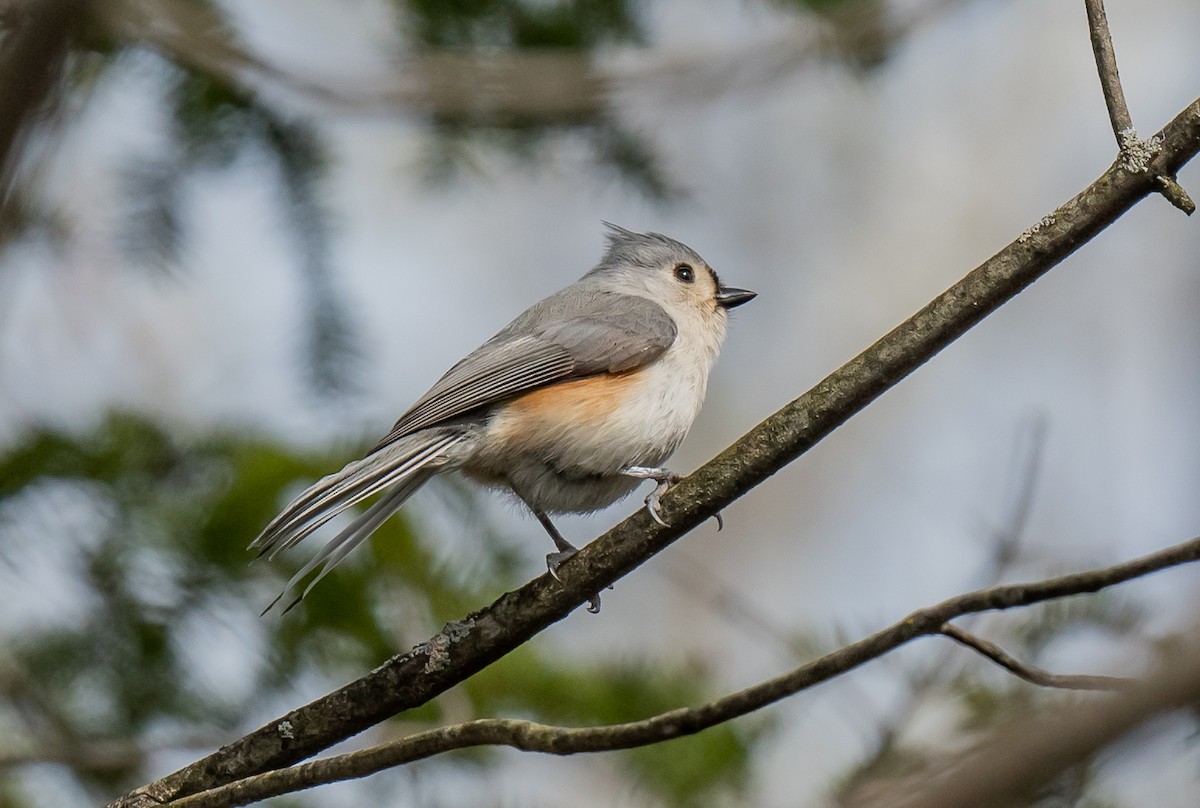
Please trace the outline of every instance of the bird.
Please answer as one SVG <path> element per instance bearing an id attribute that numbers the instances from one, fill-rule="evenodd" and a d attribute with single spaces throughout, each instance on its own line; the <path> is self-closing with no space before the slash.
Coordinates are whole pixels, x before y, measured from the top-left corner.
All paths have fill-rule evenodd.
<path id="1" fill-rule="evenodd" d="M 546 556 L 548 571 L 557 579 L 559 566 L 578 551 L 552 524 L 550 513 L 593 513 L 627 496 L 645 479 L 657 483 L 644 502 L 654 520 L 663 524 L 658 499 L 680 477 L 662 465 L 683 441 L 703 403 L 709 374 L 725 336 L 729 310 L 756 298 L 756 292 L 724 285 L 713 268 L 691 247 L 657 232 L 639 233 L 605 222 L 607 245 L 600 261 L 578 280 L 534 304 L 444 374 L 366 455 L 312 484 L 285 507 L 250 544 L 250 549 L 271 557 L 299 543 L 332 518 L 377 494 L 378 499 L 356 516 L 292 577 L 264 615 L 315 569 L 316 574 L 283 611 L 293 609 L 316 584 L 395 513 L 412 494 L 435 475 L 456 471 L 485 486 L 503 489 L 522 502 L 546 530 L 557 549 Z M 589 611 L 599 610 L 599 595 L 590 598 Z"/>

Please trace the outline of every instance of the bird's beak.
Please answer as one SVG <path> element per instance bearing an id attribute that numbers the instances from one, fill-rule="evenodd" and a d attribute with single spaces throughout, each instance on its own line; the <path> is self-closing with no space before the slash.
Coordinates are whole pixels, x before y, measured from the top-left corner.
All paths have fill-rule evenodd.
<path id="1" fill-rule="evenodd" d="M 718 305 L 725 309 L 730 309 L 748 302 L 758 295 L 756 292 L 738 288 L 721 286 L 716 296 L 716 301 Z"/>

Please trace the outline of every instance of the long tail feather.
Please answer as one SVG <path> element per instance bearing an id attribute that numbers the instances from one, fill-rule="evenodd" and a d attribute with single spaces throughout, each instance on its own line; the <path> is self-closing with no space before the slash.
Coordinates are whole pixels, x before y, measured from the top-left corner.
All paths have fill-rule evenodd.
<path id="1" fill-rule="evenodd" d="M 328 542 L 323 549 L 291 578 L 280 594 L 264 612 L 268 611 L 290 590 L 294 590 L 301 581 L 314 570 L 320 570 L 282 611 L 281 616 L 289 611 L 308 595 L 315 585 L 360 544 L 368 538 L 422 485 L 433 475 L 433 471 L 423 471 L 412 475 L 391 489 L 354 521 Z"/>
<path id="2" fill-rule="evenodd" d="M 250 548 L 272 556 L 282 550 L 293 546 L 341 512 L 429 464 L 444 461 L 443 452 L 461 440 L 460 436 L 435 433 L 431 435 L 419 434 L 398 442 L 384 450 L 352 462 L 338 472 L 325 477 L 303 492 L 276 517 L 251 544 Z"/>
<path id="3" fill-rule="evenodd" d="M 323 478 L 303 492 L 276 517 L 249 547 L 271 556 L 298 543 L 338 514 L 376 493 L 387 490 L 384 496 L 339 533 L 289 581 L 283 592 L 263 612 L 267 612 L 304 577 L 320 566 L 320 572 L 284 611 L 298 603 L 316 583 L 391 516 L 415 490 L 423 484 L 447 461 L 446 451 L 464 438 L 460 435 L 433 432 L 413 435 L 367 457 L 349 464 L 339 472 Z"/>

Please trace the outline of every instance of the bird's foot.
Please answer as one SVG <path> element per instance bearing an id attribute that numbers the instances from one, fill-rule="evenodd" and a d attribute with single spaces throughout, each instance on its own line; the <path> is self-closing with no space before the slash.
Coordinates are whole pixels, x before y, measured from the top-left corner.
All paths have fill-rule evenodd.
<path id="1" fill-rule="evenodd" d="M 568 544 L 566 548 L 547 554 L 546 559 L 549 574 L 557 581 L 563 583 L 558 571 L 561 565 L 577 554 L 578 550 Z M 587 609 L 588 613 L 597 614 L 600 610 L 600 595 L 597 593 L 589 597 Z"/>
<path id="2" fill-rule="evenodd" d="M 550 575 L 557 581 L 562 582 L 562 579 L 558 572 L 559 567 L 568 560 L 576 555 L 578 550 L 572 546 L 571 545 L 546 555 L 547 568 Z"/>
<path id="3" fill-rule="evenodd" d="M 681 480 L 682 476 L 664 468 L 635 466 L 631 466 L 621 470 L 622 474 L 643 479 L 653 479 L 657 484 L 655 488 L 645 499 L 645 505 L 652 519 L 661 526 L 668 527 L 668 523 L 662 518 L 660 500 L 662 495 L 672 486 Z M 718 531 L 723 529 L 723 518 L 721 513 L 717 512 L 714 516 L 718 524 Z"/>
<path id="4" fill-rule="evenodd" d="M 660 498 L 671 486 L 680 481 L 682 477 L 666 468 L 635 466 L 631 466 L 621 470 L 622 474 L 636 478 L 654 480 L 657 484 L 655 488 L 645 499 L 645 504 L 652 519 L 663 527 L 668 527 L 667 522 L 662 518 L 661 511 Z"/>
<path id="5" fill-rule="evenodd" d="M 661 508 L 660 499 L 662 494 L 664 493 L 679 479 L 677 475 L 672 475 L 673 479 L 665 479 L 659 480 L 655 488 L 644 500 L 647 509 L 651 517 L 655 522 L 664 527 L 668 526 L 667 522 L 661 517 Z"/>

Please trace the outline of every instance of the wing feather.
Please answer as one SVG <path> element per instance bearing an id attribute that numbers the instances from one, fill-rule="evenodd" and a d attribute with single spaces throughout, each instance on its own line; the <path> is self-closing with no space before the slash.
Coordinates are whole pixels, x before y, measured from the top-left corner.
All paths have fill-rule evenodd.
<path id="1" fill-rule="evenodd" d="M 403 415 L 373 451 L 377 451 L 405 435 L 463 416 L 490 404 L 560 381 L 598 374 L 622 372 L 646 364 L 661 355 L 674 341 L 677 331 L 674 321 L 659 305 L 646 298 L 574 286 L 537 303 L 498 334 L 449 370 L 436 384 Z"/>
<path id="2" fill-rule="evenodd" d="M 489 343 L 470 355 L 452 369 L 404 415 L 397 422 L 387 440 L 422 429 L 489 403 L 569 375 L 576 363 L 569 352 L 561 346 L 536 336 L 524 336 L 515 339 Z"/>

